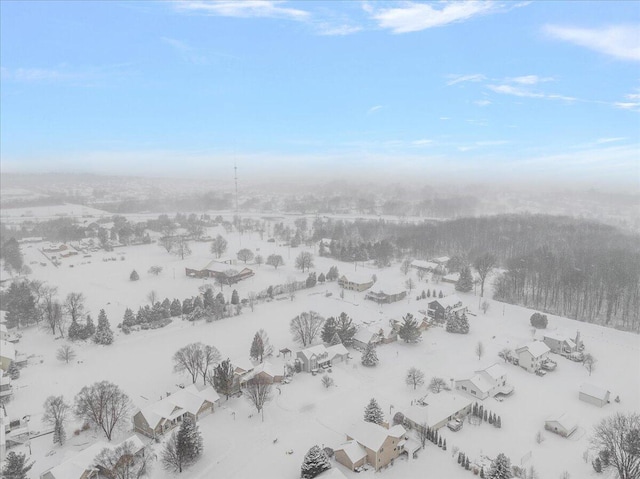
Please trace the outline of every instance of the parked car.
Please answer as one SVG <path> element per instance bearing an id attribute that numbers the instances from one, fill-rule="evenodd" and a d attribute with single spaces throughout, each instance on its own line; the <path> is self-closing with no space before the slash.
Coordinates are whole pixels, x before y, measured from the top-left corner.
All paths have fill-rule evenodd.
<path id="1" fill-rule="evenodd" d="M 463 421 L 462 421 L 458 419 L 453 419 L 447 423 L 447 427 L 452 431 L 457 431 L 461 429 L 463 425 Z"/>
<path id="2" fill-rule="evenodd" d="M 539 369 L 535 371 L 535 374 L 541 377 L 546 375 L 546 371 L 542 369 Z"/>

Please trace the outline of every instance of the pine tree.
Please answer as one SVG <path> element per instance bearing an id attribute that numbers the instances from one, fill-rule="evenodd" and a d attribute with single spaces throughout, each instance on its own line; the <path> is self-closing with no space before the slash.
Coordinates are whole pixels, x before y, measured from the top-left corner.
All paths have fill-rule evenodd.
<path id="1" fill-rule="evenodd" d="M 183 464 L 188 465 L 196 461 L 201 454 L 203 449 L 203 440 L 197 424 L 192 420 L 188 418 L 184 418 L 177 435 L 177 452 L 185 459 Z"/>
<path id="2" fill-rule="evenodd" d="M 443 442 L 443 446 L 442 447 L 444 451 L 448 450 L 447 449 L 446 437 Z"/>
<path id="3" fill-rule="evenodd" d="M 216 366 L 213 373 L 213 378 L 209 380 L 211 384 L 218 393 L 225 395 L 228 401 L 229 397 L 233 390 L 234 370 L 229 359 L 226 359 Z"/>
<path id="4" fill-rule="evenodd" d="M 462 460 L 462 457 L 463 455 L 460 451 L 458 454 L 457 463 L 460 464 L 461 464 Z"/>
<path id="5" fill-rule="evenodd" d="M 381 425 L 384 420 L 384 414 L 382 410 L 375 399 L 376 398 L 372 398 L 366 407 L 364 413 L 364 419 L 365 421 Z"/>
<path id="6" fill-rule="evenodd" d="M 75 319 L 72 319 L 71 324 L 70 324 L 67 332 L 69 339 L 74 340 L 80 339 L 81 335 L 82 327 Z"/>
<path id="7" fill-rule="evenodd" d="M 133 270 L 130 275 L 130 281 L 138 281 L 139 279 L 139 275 L 136 270 Z"/>
<path id="8" fill-rule="evenodd" d="M 54 424 L 53 439 L 53 443 L 63 445 L 66 440 L 66 432 L 62 423 L 58 422 Z"/>
<path id="9" fill-rule="evenodd" d="M 442 290 L 440 290 L 439 293 L 438 298 L 443 298 L 444 296 L 442 292 Z"/>
<path id="10" fill-rule="evenodd" d="M 379 361 L 377 356 L 375 344 L 369 343 L 366 347 L 365 351 L 362 353 L 362 357 L 361 361 L 364 366 L 371 367 L 376 365 Z"/>
<path id="11" fill-rule="evenodd" d="M 431 297 L 431 290 L 428 289 L 426 292 L 426 297 L 429 298 Z"/>
<path id="12" fill-rule="evenodd" d="M 456 291 L 465 292 L 470 292 L 473 288 L 473 279 L 470 268 L 469 266 L 466 266 L 461 270 L 459 280 L 456 282 L 455 287 Z"/>
<path id="13" fill-rule="evenodd" d="M 511 467 L 511 463 L 509 459 L 501 452 L 492 463 L 489 471 L 486 477 L 489 479 L 509 479 L 513 477 Z"/>
<path id="14" fill-rule="evenodd" d="M 317 279 L 318 282 L 320 283 L 324 283 L 326 281 L 326 277 L 325 277 L 324 273 L 320 273 L 320 274 Z"/>
<path id="15" fill-rule="evenodd" d="M 342 343 L 341 339 L 337 332 L 335 332 L 329 344 L 332 346 L 339 344 L 343 344 Z"/>
<path id="16" fill-rule="evenodd" d="M 92 317 L 89 315 L 87 315 L 85 325 L 82 329 L 80 338 L 83 339 L 87 339 L 94 335 L 96 330 Z"/>
<path id="17" fill-rule="evenodd" d="M 231 296 L 231 304 L 235 305 L 239 304 L 240 300 L 239 299 L 239 295 L 237 291 L 237 290 L 234 289 Z"/>
<path id="18" fill-rule="evenodd" d="M 472 414 L 473 416 L 477 416 L 478 414 L 478 404 L 477 402 L 473 404 L 472 410 Z"/>
<path id="19" fill-rule="evenodd" d="M 482 479 L 486 479 L 485 478 L 484 468 L 482 466 L 480 470 L 480 475 L 478 476 Z"/>
<path id="20" fill-rule="evenodd" d="M 97 344 L 108 345 L 112 343 L 114 338 L 113 331 L 112 331 L 104 309 L 101 309 L 98 318 L 98 324 L 94 339 Z"/>
<path id="21" fill-rule="evenodd" d="M 7 370 L 7 373 L 12 380 L 17 380 L 20 376 L 20 370 L 16 362 L 17 361 L 11 361 L 11 362 Z"/>
<path id="22" fill-rule="evenodd" d="M 470 461 L 468 455 L 465 459 L 465 469 L 468 470 L 470 469 Z"/>
<path id="23" fill-rule="evenodd" d="M 182 314 L 190 314 L 193 310 L 193 301 L 191 298 L 187 298 L 183 301 L 182 306 Z"/>
<path id="24" fill-rule="evenodd" d="M 501 428 L 501 418 L 502 417 L 498 416 L 496 421 L 495 424 L 497 428 Z"/>
<path id="25" fill-rule="evenodd" d="M 331 468 L 331 464 L 328 456 L 319 446 L 315 445 L 309 449 L 309 450 L 305 456 L 301 468 L 301 479 L 312 479 L 314 478 L 323 472 Z"/>
<path id="26" fill-rule="evenodd" d="M 357 330 L 352 320 L 346 313 L 342 312 L 339 316 L 336 321 L 336 330 L 342 342 L 345 346 L 350 346 L 353 342 L 353 338 Z"/>
<path id="27" fill-rule="evenodd" d="M 484 409 L 482 403 L 479 407 L 478 412 L 478 416 L 481 420 L 483 417 Z"/>
<path id="28" fill-rule="evenodd" d="M 133 313 L 133 312 L 130 308 L 126 308 L 123 318 L 123 323 L 122 321 L 123 326 L 125 326 L 129 328 L 136 324 L 136 318 Z"/>
<path id="29" fill-rule="evenodd" d="M 262 362 L 262 358 L 264 353 L 264 345 L 261 336 L 256 332 L 253 339 L 250 349 L 250 358 Z"/>
<path id="30" fill-rule="evenodd" d="M 436 298 L 437 296 L 436 290 L 434 288 L 432 294 L 433 298 Z"/>
<path id="31" fill-rule="evenodd" d="M 27 464 L 25 454 L 12 452 L 9 452 L 6 456 L 6 461 L 3 469 L 2 470 L 2 477 L 6 479 L 27 479 L 27 474 L 33 465 L 33 461 L 31 464 Z"/>
<path id="32" fill-rule="evenodd" d="M 170 313 L 172 317 L 177 317 L 181 315 L 182 313 L 182 306 L 179 299 L 174 299 L 170 307 Z"/>
<path id="33" fill-rule="evenodd" d="M 488 417 L 487 410 L 484 410 L 483 417 L 483 419 L 486 423 L 488 419 Z"/>
<path id="34" fill-rule="evenodd" d="M 602 462 L 600 458 L 601 457 L 596 457 L 592 464 L 594 469 L 597 473 L 601 473 L 603 469 Z"/>
<path id="35" fill-rule="evenodd" d="M 336 321 L 334 317 L 329 317 L 325 322 L 321 333 L 321 337 L 323 342 L 327 343 L 331 342 L 334 336 L 337 332 L 336 327 Z"/>
<path id="36" fill-rule="evenodd" d="M 211 288 L 207 288 L 204 293 L 203 296 L 203 306 L 205 309 L 208 308 L 213 308 L 214 300 L 215 299 L 213 289 Z"/>
<path id="37" fill-rule="evenodd" d="M 493 415 L 490 411 L 488 417 L 488 423 L 492 425 L 493 423 Z"/>
<path id="38" fill-rule="evenodd" d="M 193 300 L 193 307 L 192 311 L 198 308 L 203 309 L 204 309 L 204 304 L 202 299 L 198 294 Z"/>
<path id="39" fill-rule="evenodd" d="M 460 463 L 461 467 L 465 467 L 466 460 L 466 456 L 463 452 L 462 455 Z"/>
<path id="40" fill-rule="evenodd" d="M 399 327 L 398 334 L 402 340 L 408 343 L 415 343 L 420 339 L 421 335 L 418 325 L 418 323 L 413 317 L 412 313 L 408 313 L 403 317 L 403 321 Z"/>

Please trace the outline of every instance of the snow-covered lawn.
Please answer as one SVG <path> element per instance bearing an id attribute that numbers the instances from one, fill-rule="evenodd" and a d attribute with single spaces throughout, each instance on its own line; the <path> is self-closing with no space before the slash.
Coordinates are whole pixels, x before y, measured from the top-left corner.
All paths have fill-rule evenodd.
<path id="1" fill-rule="evenodd" d="M 273 391 L 273 399 L 266 407 L 263 422 L 244 398 L 232 398 L 200 422 L 205 444 L 204 456 L 184 477 L 269 478 L 296 478 L 306 450 L 315 444 L 336 447 L 345 439 L 343 432 L 349 424 L 361 419 L 365 405 L 373 396 L 391 416 L 427 393 L 426 384 L 415 391 L 403 382 L 407 369 L 412 366 L 424 370 L 427 384 L 432 375 L 444 378 L 447 382 L 502 360 L 496 355 L 504 346 L 513 349 L 533 339 L 529 319 L 533 311 L 492 301 L 486 315 L 478 312 L 478 296 L 460 295 L 475 316 L 470 315 L 471 332 L 467 335 L 448 334 L 441 327 L 428 330 L 419 344 L 392 343 L 378 348 L 379 365 L 368 369 L 359 364 L 360 353 L 351 349 L 351 361 L 333 366 L 334 387 L 325 390 L 318 376 L 302 373 Z M 382 474 L 387 477 L 469 477 L 473 474 L 460 468 L 451 453 L 454 445 L 473 459 L 505 453 L 516 464 L 530 454 L 524 465 L 534 465 L 542 478 L 557 478 L 566 469 L 573 478 L 596 477 L 591 465 L 582 460 L 592 426 L 604 417 L 618 411 L 637 410 L 640 403 L 640 338 L 636 335 L 550 316 L 548 328 L 573 335 L 579 329 L 588 351 L 599 359 L 591 377 L 580 364 L 555 356 L 559 368 L 541 378 L 511 364 L 504 365 L 516 392 L 504 401 L 484 400 L 485 407 L 502 417 L 502 429 L 466 423 L 458 433 L 442 428 L 449 450 L 445 452 L 431 445 L 414 460 L 399 460 Z M 195 340 L 216 346 L 225 358 L 247 358 L 253 334 L 265 328 L 276 351 L 285 347 L 297 350 L 289 332 L 289 320 L 302 311 L 314 310 L 326 317 L 345 312 L 359 322 L 383 321 L 427 309 L 427 300 L 415 301 L 416 289 L 407 300 L 382 307 L 364 300 L 365 293 L 346 292 L 342 300 L 336 282 L 297 292 L 296 298 L 257 304 L 254 312 L 245 307 L 241 315 L 210 323 L 190 323 L 176 319 L 166 328 L 116 336 L 115 344 L 105 347 L 87 343 L 74 345 L 79 355 L 72 365 L 56 360 L 55 351 L 65 340 L 54 340 L 47 330 L 27 330 L 17 349 L 34 356 L 15 383 L 16 395 L 7 408 L 10 418 L 30 414 L 32 430 L 45 430 L 40 423 L 45 397 L 62 393 L 70 402 L 81 387 L 104 378 L 118 384 L 139 408 L 189 380 L 172 372 L 172 354 L 179 348 Z M 193 255 L 182 261 L 154 245 L 124 247 L 110 253 L 92 253 L 92 257 L 65 259 L 60 267 L 44 266 L 39 244 L 22 246 L 26 264 L 35 261 L 32 277 L 58 286 L 61 298 L 73 290 L 85 293 L 88 309 L 95 319 L 100 308 L 105 308 L 114 330 L 126 307 L 146 305 L 148 291 L 155 290 L 160 298 L 183 299 L 196 294 L 205 281 L 185 277 L 184 266 L 204 266 L 211 258 L 207 243 L 192 243 Z M 293 270 L 294 258 L 303 248 L 289 249 L 259 239 L 258 235 L 244 235 L 241 244 L 266 257 L 273 252 L 283 256 L 287 265 L 281 268 L 251 265 L 257 275 L 234 286 L 242 297 L 293 277 L 304 279 L 308 275 Z M 74 436 L 75 423 L 67 426 L 70 442 L 63 448 L 53 447 L 50 435 L 32 441 L 33 477 L 61 462 L 65 454 L 83 449 L 99 436 L 91 431 Z M 578 400 L 578 386 L 585 381 L 601 385 L 622 399 L 601 409 Z M 549 415 L 568 411 L 578 418 L 579 430 L 568 440 L 544 431 L 544 421 Z M 396 265 L 384 270 L 370 269 L 378 278 L 403 284 L 406 278 Z M 316 256 L 315 272 L 325 272 L 335 264 L 344 273 L 355 266 Z M 419 282 L 411 272 L 419 291 L 426 288 L 451 293 L 454 285 Z M 228 236 L 230 257 L 240 248 L 239 238 Z M 156 463 L 152 478 L 173 477 Z M 348 477 L 373 477 L 373 470 L 355 475 L 336 463 Z M 163 266 L 164 272 L 157 277 L 146 273 L 151 265 Z M 486 349 L 480 361 L 473 351 L 480 340 Z M 139 272 L 141 279 L 135 283 L 128 280 L 132 268 Z M 536 432 L 541 431 L 546 441 L 536 444 Z M 275 367 L 283 367 L 282 358 L 272 358 Z M 103 257 L 117 257 L 117 261 L 102 261 Z M 232 287 L 223 290 L 228 299 Z M 124 430 L 115 441 L 128 434 Z"/>

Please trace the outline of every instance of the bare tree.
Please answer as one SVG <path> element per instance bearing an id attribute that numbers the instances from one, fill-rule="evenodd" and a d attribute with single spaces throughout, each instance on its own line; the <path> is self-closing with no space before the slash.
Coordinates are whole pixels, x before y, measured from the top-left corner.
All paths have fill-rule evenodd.
<path id="1" fill-rule="evenodd" d="M 64 446 L 64 444 L 66 437 L 64 425 L 70 407 L 64 400 L 63 396 L 49 396 L 44 403 L 44 413 L 42 419 L 42 421 L 53 426 L 54 429 L 53 442 Z"/>
<path id="2" fill-rule="evenodd" d="M 306 269 L 308 272 L 311 267 L 314 267 L 313 256 L 312 254 L 308 252 L 302 251 L 296 258 L 295 262 L 296 268 L 300 269 L 303 273 Z"/>
<path id="3" fill-rule="evenodd" d="M 411 293 L 415 287 L 415 283 L 413 279 L 412 278 L 408 278 L 405 282 L 405 287 L 409 290 L 410 296 L 411 294 Z"/>
<path id="4" fill-rule="evenodd" d="M 96 457 L 93 462 L 109 479 L 139 479 L 149 473 L 150 469 L 150 462 L 156 458 L 151 449 L 146 448 L 141 454 L 135 448 L 133 441 L 126 441 L 114 448 L 104 448 Z"/>
<path id="5" fill-rule="evenodd" d="M 512 350 L 508 348 L 503 348 L 498 354 L 499 357 L 503 359 L 505 363 L 509 361 L 513 356 L 513 354 Z"/>
<path id="6" fill-rule="evenodd" d="M 428 424 L 424 422 L 420 424 L 419 424 L 416 430 L 422 448 L 424 448 L 428 439 L 429 435 L 429 429 L 427 425 Z"/>
<path id="7" fill-rule="evenodd" d="M 300 342 L 304 348 L 305 347 L 311 344 L 321 329 L 324 322 L 324 318 L 314 311 L 304 312 L 292 319 L 290 323 L 290 332 L 293 334 L 294 340 Z"/>
<path id="8" fill-rule="evenodd" d="M 89 386 L 83 387 L 80 392 L 76 395 L 74 412 L 77 417 L 89 422 L 102 429 L 109 441 L 110 441 L 115 428 L 121 423 L 125 422 L 128 416 L 130 408 L 130 401 L 127 395 L 116 385 L 107 381 L 101 381 Z"/>
<path id="9" fill-rule="evenodd" d="M 479 361 L 481 359 L 484 354 L 484 347 L 483 343 L 479 341 L 476 346 L 475 349 L 475 353 L 478 357 Z"/>
<path id="10" fill-rule="evenodd" d="M 39 303 L 39 308 L 44 319 L 47 324 L 51 329 L 53 334 L 55 335 L 58 324 L 62 316 L 62 310 L 60 305 L 55 298 L 57 294 L 57 288 L 45 286 L 42 289 L 41 301 Z"/>
<path id="11" fill-rule="evenodd" d="M 254 311 L 255 303 L 257 299 L 257 296 L 255 292 L 249 292 L 247 297 L 249 306 L 250 307 L 252 312 Z"/>
<path id="12" fill-rule="evenodd" d="M 172 236 L 163 236 L 158 240 L 158 244 L 162 247 L 169 253 L 172 251 L 175 245 L 175 238 Z"/>
<path id="13" fill-rule="evenodd" d="M 419 280 L 421 281 L 425 278 L 426 274 L 426 272 L 424 269 L 420 268 L 418 269 L 417 270 L 417 275 Z"/>
<path id="14" fill-rule="evenodd" d="M 250 261 L 254 259 L 254 254 L 251 250 L 247 248 L 242 248 L 244 249 L 240 249 L 237 253 L 237 256 L 238 260 L 243 261 L 246 265 L 247 261 Z"/>
<path id="15" fill-rule="evenodd" d="M 328 389 L 329 388 L 334 385 L 334 381 L 329 375 L 325 374 L 322 378 L 321 381 L 324 387 Z"/>
<path id="16" fill-rule="evenodd" d="M 255 256 L 254 261 L 258 266 L 261 266 L 264 262 L 264 257 L 261 255 L 259 254 Z"/>
<path id="17" fill-rule="evenodd" d="M 64 307 L 65 312 L 69 315 L 72 321 L 78 321 L 82 315 L 84 311 L 84 304 L 85 298 L 82 293 L 77 293 L 73 292 L 68 294 L 65 300 Z"/>
<path id="18" fill-rule="evenodd" d="M 272 385 L 261 377 L 256 377 L 250 381 L 244 391 L 244 395 L 257 410 L 258 413 L 262 413 L 262 420 L 264 420 L 264 405 L 271 399 Z"/>
<path id="19" fill-rule="evenodd" d="M 281 255 L 278 255 L 272 254 L 267 257 L 266 264 L 272 266 L 276 269 L 280 266 L 284 265 L 285 264 L 283 259 Z"/>
<path id="20" fill-rule="evenodd" d="M 151 290 L 147 295 L 147 300 L 150 302 L 151 306 L 155 305 L 158 301 L 158 295 L 156 291 L 155 290 Z"/>
<path id="21" fill-rule="evenodd" d="M 220 258 L 222 254 L 226 253 L 227 247 L 227 240 L 223 237 L 221 235 L 217 235 L 215 239 L 212 242 L 210 247 L 211 253 L 216 255 L 216 258 Z"/>
<path id="22" fill-rule="evenodd" d="M 495 267 L 497 264 L 497 260 L 496 256 L 490 253 L 484 253 L 475 259 L 473 266 L 477 271 L 480 277 L 481 289 L 481 297 L 485 296 L 484 295 L 484 291 L 485 281 L 487 277 Z"/>
<path id="23" fill-rule="evenodd" d="M 490 307 L 490 303 L 487 301 L 483 301 L 481 305 L 481 308 L 484 314 L 486 314 Z"/>
<path id="24" fill-rule="evenodd" d="M 163 271 L 163 267 L 155 265 L 156 266 L 151 266 L 148 271 L 148 273 L 157 276 Z"/>
<path id="25" fill-rule="evenodd" d="M 433 377 L 430 382 L 429 384 L 429 388 L 432 392 L 437 393 L 438 393 L 443 389 L 446 387 L 446 382 L 443 378 L 437 377 Z"/>
<path id="26" fill-rule="evenodd" d="M 209 373 L 209 368 L 213 366 L 219 362 L 221 358 L 219 351 L 213 346 L 200 344 L 201 352 L 201 359 L 199 367 L 200 374 L 202 374 L 203 380 L 203 384 L 206 384 Z"/>
<path id="27" fill-rule="evenodd" d="M 640 414 L 635 412 L 617 413 L 602 420 L 595 428 L 590 440 L 591 449 L 598 454 L 607 454 L 609 466 L 603 465 L 603 467 L 613 467 L 616 471 L 620 479 L 637 479 L 640 475 Z"/>
<path id="28" fill-rule="evenodd" d="M 291 277 L 289 277 L 284 285 L 284 290 L 292 302 L 295 298 L 297 289 L 295 278 Z"/>
<path id="29" fill-rule="evenodd" d="M 186 372 L 191 375 L 193 384 L 195 383 L 202 368 L 203 358 L 203 347 L 202 343 L 191 343 L 177 351 L 173 356 L 174 370 L 176 372 L 188 371 Z"/>
<path id="30" fill-rule="evenodd" d="M 583 365 L 587 370 L 589 372 L 589 376 L 591 376 L 592 372 L 595 368 L 595 365 L 597 361 L 595 357 L 590 353 L 588 353 L 584 355 L 583 360 Z"/>
<path id="31" fill-rule="evenodd" d="M 407 385 L 412 385 L 415 390 L 418 386 L 422 386 L 424 383 L 424 372 L 414 367 L 411 367 L 408 371 L 406 376 L 405 381 Z"/>
<path id="32" fill-rule="evenodd" d="M 175 255 L 180 257 L 183 261 L 186 256 L 193 254 L 191 249 L 188 241 L 186 237 L 181 235 L 176 238 L 174 243 L 174 247 L 171 252 Z"/>
<path id="33" fill-rule="evenodd" d="M 73 348 L 69 345 L 62 345 L 57 351 L 56 356 L 58 360 L 65 361 L 68 365 L 69 361 L 71 361 L 77 356 Z"/>
<path id="34" fill-rule="evenodd" d="M 410 270 L 412 261 L 410 258 L 405 258 L 401 264 L 400 269 L 402 273 L 406 276 Z"/>

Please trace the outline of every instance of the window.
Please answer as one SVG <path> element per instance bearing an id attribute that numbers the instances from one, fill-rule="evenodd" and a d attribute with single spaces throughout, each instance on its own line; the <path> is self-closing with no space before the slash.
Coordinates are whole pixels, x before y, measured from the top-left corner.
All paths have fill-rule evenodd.
<path id="1" fill-rule="evenodd" d="M 475 390 L 471 390 L 471 394 L 476 395 L 476 391 Z"/>

